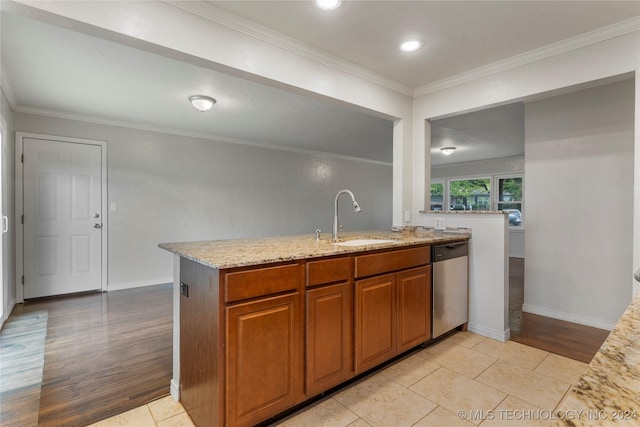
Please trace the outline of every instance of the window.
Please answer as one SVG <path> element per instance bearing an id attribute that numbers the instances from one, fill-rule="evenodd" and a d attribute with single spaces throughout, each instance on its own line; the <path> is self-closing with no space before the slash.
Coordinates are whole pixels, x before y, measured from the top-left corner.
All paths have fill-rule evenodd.
<path id="1" fill-rule="evenodd" d="M 431 187 L 430 210 L 439 211 L 443 210 L 444 202 L 444 183 L 431 183 Z"/>
<path id="2" fill-rule="evenodd" d="M 509 225 L 518 227 L 523 225 L 523 178 L 521 174 L 517 176 L 496 176 L 496 200 L 495 205 L 497 210 L 507 211 L 509 214 Z"/>
<path id="3" fill-rule="evenodd" d="M 437 178 L 431 181 L 430 196 L 430 210 L 434 211 L 447 210 L 463 210 L 482 211 L 497 210 L 509 212 L 509 227 L 522 227 L 524 218 L 524 203 L 523 199 L 524 181 L 524 174 L 511 174 L 509 175 L 492 175 L 488 177 L 467 177 Z"/>
<path id="4" fill-rule="evenodd" d="M 453 179 L 449 181 L 449 206 L 450 210 L 482 210 L 486 211 L 491 210 L 491 200 L 490 196 L 491 182 L 491 178 L 480 178 L 476 179 Z"/>

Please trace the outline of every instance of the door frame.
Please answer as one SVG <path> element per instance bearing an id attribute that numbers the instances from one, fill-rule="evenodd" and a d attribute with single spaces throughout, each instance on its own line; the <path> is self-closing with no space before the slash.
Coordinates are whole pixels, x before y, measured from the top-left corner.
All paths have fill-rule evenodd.
<path id="1" fill-rule="evenodd" d="M 107 141 L 66 137 L 26 132 L 16 132 L 16 144 L 15 175 L 16 187 L 15 191 L 16 229 L 16 301 L 22 303 L 24 299 L 23 279 L 24 275 L 24 228 L 21 220 L 24 207 L 23 167 L 22 158 L 25 138 L 48 140 L 60 142 L 93 145 L 101 147 L 101 190 L 102 194 L 101 207 L 101 217 L 103 218 L 102 251 L 101 292 L 107 292 L 108 266 L 108 212 L 107 205 L 108 201 L 107 170 Z"/>

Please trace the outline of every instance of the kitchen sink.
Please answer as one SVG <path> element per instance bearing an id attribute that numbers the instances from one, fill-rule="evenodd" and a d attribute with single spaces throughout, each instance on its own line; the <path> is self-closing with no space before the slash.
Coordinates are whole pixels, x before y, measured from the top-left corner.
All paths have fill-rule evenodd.
<path id="1" fill-rule="evenodd" d="M 336 242 L 335 245 L 352 247 L 359 246 L 364 246 L 380 244 L 391 243 L 396 242 L 396 240 L 374 239 L 356 239 L 343 242 Z"/>

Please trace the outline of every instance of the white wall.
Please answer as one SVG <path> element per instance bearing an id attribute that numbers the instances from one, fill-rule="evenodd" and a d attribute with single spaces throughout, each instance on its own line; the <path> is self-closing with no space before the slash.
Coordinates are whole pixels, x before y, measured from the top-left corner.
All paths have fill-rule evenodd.
<path id="1" fill-rule="evenodd" d="M 393 222 L 398 225 L 402 224 L 403 212 L 411 209 L 412 184 L 412 101 L 410 88 L 383 79 L 367 70 L 341 64 L 334 68 L 324 56 L 309 52 L 300 53 L 300 47 L 288 48 L 285 43 L 271 43 L 258 35 L 252 35 L 252 30 L 243 31 L 225 24 L 224 12 L 205 2 L 133 2 L 129 1 L 113 2 L 35 2 L 19 0 L 15 2 L 1 2 L 2 7 L 13 13 L 20 13 L 83 32 L 245 78 L 333 102 L 345 103 L 362 111 L 367 111 L 395 121 L 393 136 L 394 151 L 393 200 Z"/>
<path id="2" fill-rule="evenodd" d="M 108 290 L 127 287 L 172 282 L 172 255 L 156 247 L 158 243 L 165 242 L 301 234 L 312 235 L 317 227 L 327 234 L 331 232 L 335 194 L 345 187 L 353 191 L 363 211 L 356 215 L 345 200 L 341 206 L 341 220 L 346 230 L 389 229 L 391 225 L 392 187 L 392 166 L 320 154 L 293 152 L 224 143 L 152 132 L 18 113 L 15 118 L 15 129 L 21 131 L 107 141 L 108 161 L 108 203 L 117 202 L 118 212 L 109 212 L 108 221 L 109 243 Z"/>
<path id="3" fill-rule="evenodd" d="M 586 44 L 579 48 L 552 55 L 543 59 L 514 66 L 503 71 L 490 73 L 457 85 L 444 86 L 439 90 L 414 98 L 413 119 L 413 164 L 411 172 L 413 177 L 413 213 L 425 209 L 426 191 L 430 182 L 430 127 L 428 119 L 516 101 L 524 101 L 531 97 L 546 97 L 553 93 L 571 91 L 577 85 L 589 85 L 598 80 L 614 78 L 621 75 L 635 73 L 636 81 L 640 81 L 640 33 L 635 31 L 624 35 L 590 44 Z M 634 236 L 633 253 L 627 254 L 633 261 L 634 266 L 625 272 L 622 286 L 640 288 L 633 284 L 632 274 L 640 265 L 640 185 L 636 185 L 629 197 L 635 201 L 635 218 L 632 228 L 627 231 Z M 636 96 L 634 105 L 636 113 L 634 127 L 635 154 L 640 158 L 640 96 Z M 495 244 L 486 243 L 485 247 L 503 254 L 508 253 L 508 247 L 500 248 L 501 237 L 483 233 L 484 238 L 493 240 Z M 640 183 L 640 166 L 636 166 L 636 181 Z M 601 222 L 587 224 L 593 228 L 600 226 Z M 494 281 L 502 281 L 503 277 L 495 277 Z M 529 228 L 527 241 L 533 232 Z M 503 283 L 506 293 L 508 281 Z M 531 254 L 526 253 L 528 260 Z"/>
<path id="4" fill-rule="evenodd" d="M 416 225 L 435 227 L 436 218 L 445 219 L 447 227 L 466 227 L 472 229 L 472 237 L 469 242 L 469 315 L 468 330 L 472 332 L 504 342 L 510 338 L 508 319 L 508 261 L 506 247 L 508 250 L 508 222 L 505 214 L 443 213 L 422 213 L 416 220 Z"/>
<path id="5" fill-rule="evenodd" d="M 457 177 L 487 175 L 517 173 L 524 173 L 525 163 L 524 156 L 511 157 L 445 165 L 431 166 L 431 180 Z M 525 258 L 525 228 L 513 229 L 509 228 L 509 257 Z"/>
<path id="6" fill-rule="evenodd" d="M 14 214 L 14 193 L 15 195 L 14 165 L 13 161 L 14 155 L 14 114 L 10 107 L 4 92 L 0 89 L 0 113 L 6 124 L 6 131 L 3 137 L 1 151 L 2 149 L 2 215 L 7 216 L 9 220 L 9 231 L 2 237 L 2 253 L 3 259 L 1 260 L 3 267 L 3 306 L 2 315 L 0 318 L 0 327 L 9 315 L 15 303 L 16 294 L 15 289 L 14 246 L 14 240 L 15 236 L 13 224 L 15 219 Z"/>
<path id="7" fill-rule="evenodd" d="M 525 104 L 525 159 L 527 178 L 525 198 L 527 202 L 527 227 L 524 311 L 611 330 L 631 299 L 632 289 L 629 285 L 629 273 L 632 269 L 633 230 L 634 79 Z"/>

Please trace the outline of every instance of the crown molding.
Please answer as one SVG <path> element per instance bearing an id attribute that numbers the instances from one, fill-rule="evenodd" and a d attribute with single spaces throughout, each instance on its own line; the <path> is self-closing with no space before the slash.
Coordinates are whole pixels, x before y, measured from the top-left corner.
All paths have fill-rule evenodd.
<path id="1" fill-rule="evenodd" d="M 536 49 L 499 61 L 428 84 L 416 88 L 413 93 L 413 97 L 417 97 L 466 83 L 501 72 L 551 57 L 560 54 L 640 30 L 640 17 L 635 17 L 555 43 Z"/>
<path id="2" fill-rule="evenodd" d="M 346 73 L 408 96 L 413 96 L 414 89 L 410 86 L 401 83 L 361 66 L 299 41 L 267 27 L 216 6 L 211 3 L 200 1 L 163 0 L 175 7 L 233 30 L 270 44 L 316 62 Z"/>
<path id="3" fill-rule="evenodd" d="M 89 123 L 158 133 L 206 140 L 215 142 L 235 144 L 267 149 L 311 155 L 318 156 L 330 157 L 347 160 L 392 167 L 393 163 L 358 157 L 320 151 L 274 144 L 260 142 L 231 137 L 223 136 L 205 132 L 196 132 L 182 129 L 128 121 L 93 116 L 61 111 L 21 105 L 15 105 L 14 112 L 83 122 Z"/>

